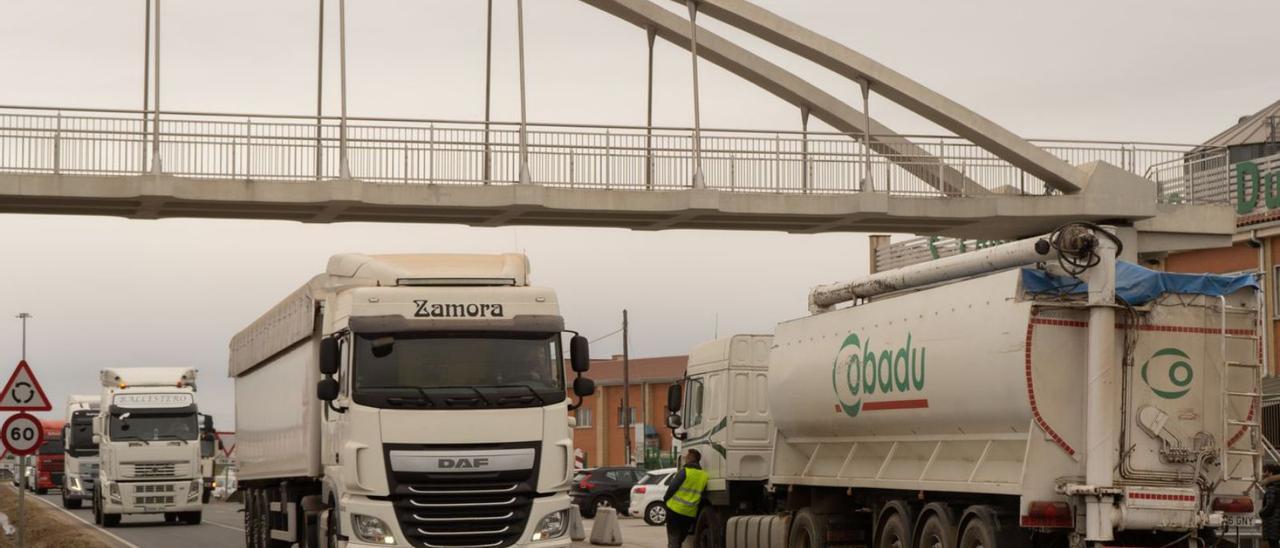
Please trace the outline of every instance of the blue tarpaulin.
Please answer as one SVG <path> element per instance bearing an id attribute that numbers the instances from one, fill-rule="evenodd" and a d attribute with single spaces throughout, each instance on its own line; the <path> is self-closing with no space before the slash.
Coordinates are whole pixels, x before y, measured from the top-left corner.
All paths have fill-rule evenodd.
<path id="1" fill-rule="evenodd" d="M 1229 275 L 1169 273 L 1151 270 L 1131 263 L 1119 261 L 1116 268 L 1116 295 L 1131 305 L 1141 305 L 1151 301 L 1163 294 L 1191 294 L 1213 296 L 1229 295 L 1244 288 L 1261 289 L 1256 274 Z M 1024 290 L 1031 293 L 1065 294 L 1087 292 L 1087 284 L 1068 276 L 1055 276 L 1037 269 L 1023 268 L 1021 277 Z"/>

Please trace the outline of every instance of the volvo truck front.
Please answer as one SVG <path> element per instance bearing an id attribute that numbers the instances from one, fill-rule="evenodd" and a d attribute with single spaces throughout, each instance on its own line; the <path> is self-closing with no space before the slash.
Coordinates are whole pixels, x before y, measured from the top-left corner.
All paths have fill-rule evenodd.
<path id="1" fill-rule="evenodd" d="M 101 375 L 102 390 L 99 415 L 94 418 L 94 436 L 99 445 L 100 466 L 92 497 L 95 521 L 107 527 L 117 526 L 124 514 L 163 514 L 166 521 L 199 524 L 202 517 L 202 480 L 200 470 L 199 417 L 195 397 L 196 369 L 172 368 L 121 368 L 102 370 Z"/>
<path id="2" fill-rule="evenodd" d="M 278 303 L 231 340 L 229 374 L 235 378 L 238 478 L 245 499 L 246 546 L 440 546 L 568 546 L 570 501 L 567 492 L 573 469 L 573 448 L 566 414 L 575 407 L 567 400 L 562 344 L 565 329 L 554 291 L 529 284 L 527 259 L 522 255 L 343 255 L 332 256 L 326 270 Z M 588 368 L 587 339 L 574 335 L 569 342 L 572 369 L 580 374 Z M 580 397 L 593 393 L 592 381 L 579 375 L 572 390 Z"/>
<path id="3" fill-rule="evenodd" d="M 99 412 L 101 395 L 69 395 L 67 400 L 65 422 L 62 435 L 64 459 L 64 472 L 61 484 L 61 501 L 64 508 L 73 509 L 80 508 L 85 500 L 90 500 L 99 467 L 98 444 L 93 441 L 92 422 Z"/>

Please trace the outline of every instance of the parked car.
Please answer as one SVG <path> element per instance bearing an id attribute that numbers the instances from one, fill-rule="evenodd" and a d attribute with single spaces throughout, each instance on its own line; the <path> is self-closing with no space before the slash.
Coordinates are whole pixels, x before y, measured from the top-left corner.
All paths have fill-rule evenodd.
<path id="1" fill-rule="evenodd" d="M 569 491 L 572 503 L 578 506 L 583 517 L 589 519 L 593 518 L 599 508 L 616 508 L 620 515 L 626 515 L 628 505 L 630 501 L 630 490 L 645 474 L 645 470 L 635 467 L 601 467 L 579 471 Z"/>
<path id="2" fill-rule="evenodd" d="M 667 511 L 663 498 L 671 481 L 678 469 L 674 467 L 649 471 L 631 490 L 628 512 L 631 517 L 642 517 L 647 524 L 656 526 L 665 524 Z"/>

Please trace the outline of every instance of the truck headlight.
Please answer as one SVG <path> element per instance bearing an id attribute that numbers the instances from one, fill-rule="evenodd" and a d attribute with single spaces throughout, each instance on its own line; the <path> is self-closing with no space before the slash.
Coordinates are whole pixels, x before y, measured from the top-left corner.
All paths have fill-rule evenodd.
<path id="1" fill-rule="evenodd" d="M 108 493 L 110 498 L 115 502 L 121 502 L 121 497 L 119 489 L 118 484 L 114 482 L 108 483 Z"/>
<path id="2" fill-rule="evenodd" d="M 192 480 L 189 485 L 188 498 L 188 502 L 198 497 L 201 493 L 201 480 Z"/>
<path id="3" fill-rule="evenodd" d="M 70 476 L 69 479 L 69 490 L 77 492 L 82 492 L 83 490 L 79 477 Z"/>
<path id="4" fill-rule="evenodd" d="M 548 540 L 559 537 L 564 534 L 568 526 L 568 510 L 560 510 L 549 514 L 539 521 L 531 538 L 532 541 Z"/>
<path id="5" fill-rule="evenodd" d="M 390 545 L 395 544 L 395 538 L 389 526 L 382 520 L 376 517 L 360 514 L 352 514 L 351 518 L 353 531 L 356 537 L 365 542 Z"/>

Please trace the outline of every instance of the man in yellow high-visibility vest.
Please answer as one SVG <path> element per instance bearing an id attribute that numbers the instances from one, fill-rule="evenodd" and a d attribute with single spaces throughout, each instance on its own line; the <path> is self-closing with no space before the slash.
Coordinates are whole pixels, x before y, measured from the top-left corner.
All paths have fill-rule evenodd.
<path id="1" fill-rule="evenodd" d="M 689 449 L 683 459 L 683 466 L 672 480 L 664 497 L 667 513 L 666 525 L 668 541 L 668 548 L 680 548 L 695 523 L 709 476 L 700 467 L 701 453 L 694 449 Z"/>

